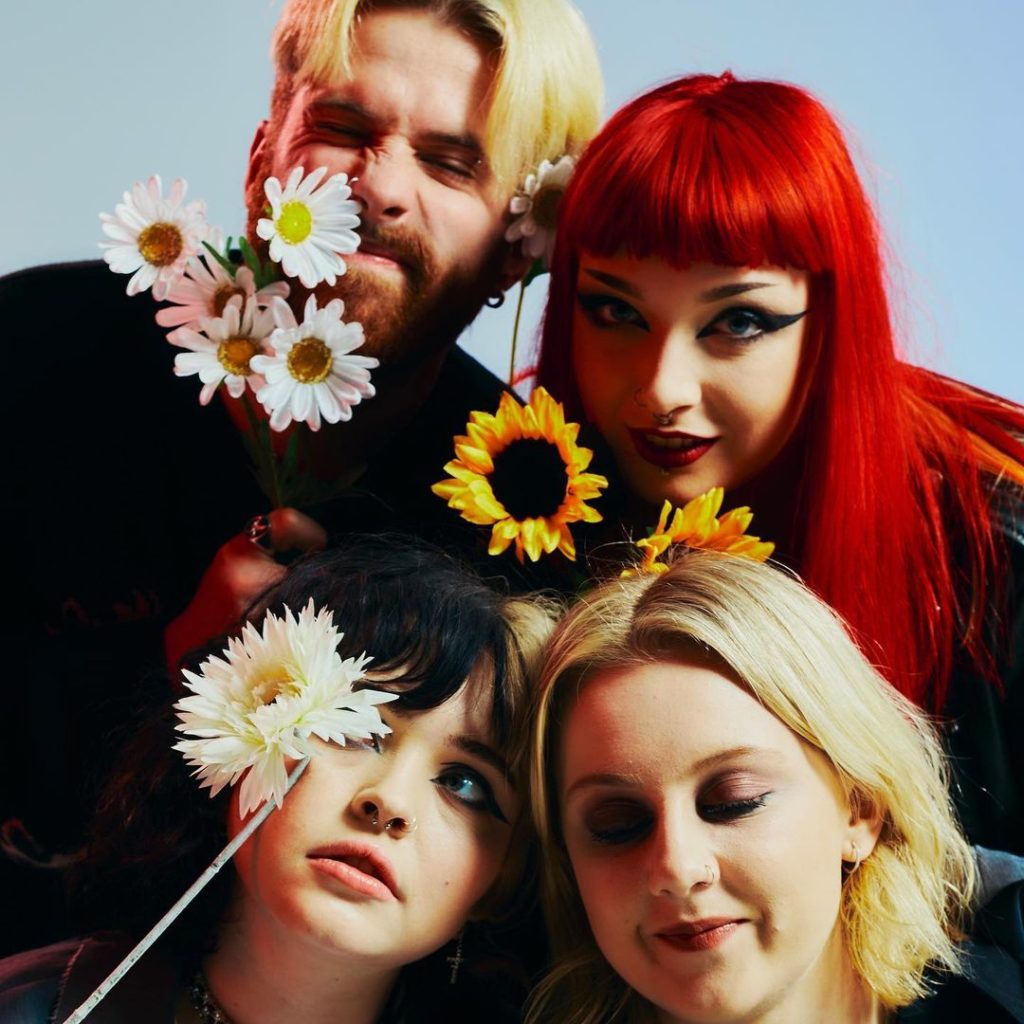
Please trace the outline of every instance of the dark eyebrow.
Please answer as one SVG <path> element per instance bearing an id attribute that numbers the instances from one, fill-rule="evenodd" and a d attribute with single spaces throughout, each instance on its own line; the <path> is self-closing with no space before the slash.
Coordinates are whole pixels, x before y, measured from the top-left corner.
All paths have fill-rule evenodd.
<path id="1" fill-rule="evenodd" d="M 776 752 L 766 748 L 741 746 L 716 752 L 690 765 L 687 770 L 687 774 L 699 774 L 722 763 L 736 759 L 755 756 L 762 759 L 777 760 Z M 567 790 L 563 799 L 567 799 L 575 792 L 581 789 L 606 786 L 639 787 L 643 784 L 640 775 L 598 772 L 582 776 L 574 781 Z"/>
<path id="2" fill-rule="evenodd" d="M 503 778 L 510 779 L 509 768 L 507 760 L 489 745 L 473 737 L 462 735 L 448 736 L 448 743 L 468 754 L 475 757 L 489 765 L 499 772 Z"/>
<path id="3" fill-rule="evenodd" d="M 365 107 L 354 101 L 335 97 L 319 97 L 314 101 L 313 106 L 326 107 L 350 113 L 368 121 L 374 120 L 371 114 Z"/>
<path id="4" fill-rule="evenodd" d="M 754 290 L 771 287 L 773 286 L 771 282 L 736 282 L 715 287 L 703 292 L 698 295 L 698 302 L 709 303 L 741 294 Z"/>
<path id="5" fill-rule="evenodd" d="M 702 303 L 714 302 L 750 291 L 773 286 L 771 282 L 736 282 L 722 285 L 706 290 L 698 295 L 698 301 Z M 589 268 L 582 268 L 585 274 L 619 291 L 637 298 L 642 298 L 641 293 L 629 282 L 613 274 Z"/>
<path id="6" fill-rule="evenodd" d="M 594 269 L 585 268 L 581 268 L 585 274 L 619 291 L 637 298 L 642 297 L 639 291 L 627 281 L 612 274 Z"/>

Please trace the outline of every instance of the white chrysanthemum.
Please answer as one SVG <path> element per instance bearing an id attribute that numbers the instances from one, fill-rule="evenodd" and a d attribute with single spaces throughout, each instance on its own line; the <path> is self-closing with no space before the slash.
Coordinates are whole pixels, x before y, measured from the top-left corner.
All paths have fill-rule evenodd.
<path id="1" fill-rule="evenodd" d="M 210 402 L 219 385 L 223 382 L 232 398 L 240 398 L 248 385 L 255 394 L 265 383 L 265 379 L 253 371 L 250 364 L 251 359 L 264 351 L 266 340 L 274 329 L 274 321 L 269 311 L 260 309 L 256 296 L 252 295 L 243 302 L 238 296 L 230 299 L 220 317 L 202 317 L 200 321 L 201 333 L 184 326 L 168 337 L 174 345 L 191 350 L 176 356 L 173 370 L 177 376 L 198 375 L 204 386 L 200 394 L 200 404 L 205 405 Z"/>
<path id="2" fill-rule="evenodd" d="M 341 256 L 355 252 L 359 244 L 359 237 L 353 229 L 359 226 L 359 204 L 350 198 L 351 192 L 346 173 L 335 174 L 320 184 L 327 172 L 327 167 L 319 167 L 304 179 L 302 166 L 293 169 L 283 190 L 276 176 L 268 178 L 264 187 L 271 209 L 271 217 L 258 220 L 256 231 L 259 237 L 270 242 L 269 253 L 271 259 L 281 264 L 286 275 L 298 278 L 305 287 L 312 288 L 321 282 L 333 286 L 347 268 Z"/>
<path id="3" fill-rule="evenodd" d="M 156 320 L 162 327 L 172 328 L 167 337 L 172 344 L 178 344 L 179 329 L 200 330 L 199 321 L 203 318 L 222 316 L 228 301 L 238 295 L 243 301 L 255 296 L 258 306 L 267 308 L 275 297 L 287 298 L 291 289 L 285 281 L 272 282 L 257 291 L 252 271 L 246 266 L 237 267 L 233 278 L 208 252 L 201 252 L 188 261 L 183 276 L 170 287 L 164 299 L 172 305 L 157 311 Z M 211 229 L 206 241 L 219 252 L 223 251 L 224 245 L 223 233 L 218 229 Z"/>
<path id="4" fill-rule="evenodd" d="M 298 323 L 288 304 L 279 298 L 272 303 L 271 312 L 277 325 L 268 342 L 273 354 L 255 356 L 251 362 L 252 369 L 266 377 L 266 383 L 257 393 L 257 397 L 271 417 L 269 426 L 276 431 L 284 430 L 292 421 L 305 421 L 312 430 L 319 430 L 322 418 L 331 423 L 351 419 L 353 406 L 375 394 L 369 371 L 380 364 L 376 358 L 351 354 L 364 340 L 362 327 L 358 322 L 346 323 L 342 320 L 344 305 L 340 299 L 331 300 L 323 309 L 318 309 L 315 295 L 307 299 L 302 324 Z"/>
<path id="5" fill-rule="evenodd" d="M 348 738 L 364 739 L 390 732 L 375 706 L 397 698 L 395 694 L 369 689 L 353 690 L 353 684 L 363 677 L 367 655 L 342 660 L 336 649 L 341 638 L 329 609 L 315 610 L 312 598 L 297 618 L 286 606 L 283 619 L 268 611 L 261 631 L 247 622 L 239 638 L 231 638 L 222 658 L 210 657 L 196 674 L 185 670 L 185 686 L 193 693 L 175 704 L 179 719 L 177 730 L 192 738 L 179 741 L 174 748 L 184 754 L 203 787 L 211 789 L 211 797 L 241 778 L 240 813 L 243 817 L 272 797 L 281 807 L 287 783 L 286 758 L 300 759 L 313 755 L 312 736 L 343 746 Z"/>
<path id="6" fill-rule="evenodd" d="M 181 277 L 189 259 L 197 253 L 208 232 L 204 202 L 196 200 L 183 205 L 187 185 L 184 179 L 174 179 L 167 199 L 162 196 L 162 183 L 159 175 L 152 175 L 146 183 L 136 182 L 130 191 L 124 193 L 122 202 L 116 206 L 114 215 L 101 213 L 102 230 L 113 242 L 99 242 L 105 260 L 114 272 L 133 274 L 128 283 L 127 293 L 132 296 L 151 287 L 157 301 L 165 298 L 171 285 Z"/>
<path id="7" fill-rule="evenodd" d="M 521 239 L 524 253 L 532 259 L 541 259 L 545 268 L 549 268 L 555 242 L 559 206 L 574 169 L 574 159 L 566 154 L 554 164 L 546 160 L 541 163 L 536 174 L 530 174 L 525 181 L 522 192 L 514 196 L 510 203 L 510 212 L 516 218 L 506 230 L 505 239 L 509 242 L 515 242 Z"/>

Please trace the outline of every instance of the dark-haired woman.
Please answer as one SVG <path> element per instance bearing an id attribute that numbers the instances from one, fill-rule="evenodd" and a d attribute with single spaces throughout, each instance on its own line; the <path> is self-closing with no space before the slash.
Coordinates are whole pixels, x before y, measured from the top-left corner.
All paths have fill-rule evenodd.
<path id="1" fill-rule="evenodd" d="M 552 620 L 543 603 L 500 596 L 435 549 L 386 538 L 349 538 L 341 548 L 298 564 L 266 597 L 259 611 L 299 609 L 309 601 L 331 610 L 343 634 L 342 656 L 374 655 L 364 684 L 398 696 L 379 708 L 388 734 L 343 745 L 321 743 L 292 791 L 236 854 L 233 862 L 89 1017 L 96 1021 L 259 1024 L 265 1021 L 396 1022 L 518 1019 L 522 980 L 496 952 L 488 929 L 474 924 L 507 913 L 517 892 L 526 846 L 514 839 L 522 819 L 519 791 L 528 673 Z M 156 718 L 126 745 L 121 770 L 109 782 L 78 880 L 92 919 L 114 931 L 27 953 L 0 963 L 0 1020 L 23 1022 L 64 1021 L 242 825 L 237 787 L 228 787 L 211 801 L 175 750 L 172 715 Z"/>
<path id="2" fill-rule="evenodd" d="M 723 76 L 690 76 L 655 89 L 619 110 L 584 154 L 563 202 L 537 380 L 565 404 L 568 416 L 592 423 L 611 451 L 625 496 L 624 519 L 638 536 L 655 521 L 664 499 L 678 506 L 713 486 L 725 487 L 727 504 L 752 506 L 759 534 L 776 542 L 776 556 L 793 568 L 851 624 L 867 656 L 906 696 L 943 719 L 955 774 L 955 796 L 968 836 L 978 843 L 1024 852 L 1024 444 L 1024 409 L 901 360 L 889 310 L 878 228 L 838 126 L 825 108 L 799 87 Z"/>

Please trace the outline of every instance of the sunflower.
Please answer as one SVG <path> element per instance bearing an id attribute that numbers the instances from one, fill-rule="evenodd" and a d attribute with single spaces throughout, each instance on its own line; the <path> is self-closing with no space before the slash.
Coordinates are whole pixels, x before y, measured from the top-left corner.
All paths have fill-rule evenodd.
<path id="1" fill-rule="evenodd" d="M 669 500 L 664 501 L 657 526 L 650 536 L 635 543 L 643 553 L 643 559 L 636 569 L 627 569 L 621 575 L 630 576 L 639 573 L 664 573 L 669 566 L 658 560 L 672 544 L 683 543 L 689 547 L 720 551 L 762 562 L 768 559 L 774 550 L 775 545 L 745 533 L 754 516 L 748 507 L 742 506 L 731 510 L 721 517 L 716 517 L 724 499 L 724 489 L 715 487 L 693 499 L 684 506 L 673 511 Z"/>
<path id="2" fill-rule="evenodd" d="M 576 549 L 568 525 L 577 521 L 598 522 L 603 517 L 585 501 L 597 498 L 609 482 L 604 476 L 585 472 L 594 454 L 576 443 L 580 425 L 566 422 L 563 409 L 543 387 L 535 389 L 527 406 L 521 406 L 509 392 L 502 395 L 497 413 L 471 412 L 466 434 L 455 437 L 456 458 L 443 468 L 453 478 L 435 484 L 431 490 L 472 524 L 493 526 L 488 554 L 501 555 L 514 541 L 517 559 L 522 563 L 526 554 L 533 562 L 557 549 L 574 561 Z"/>

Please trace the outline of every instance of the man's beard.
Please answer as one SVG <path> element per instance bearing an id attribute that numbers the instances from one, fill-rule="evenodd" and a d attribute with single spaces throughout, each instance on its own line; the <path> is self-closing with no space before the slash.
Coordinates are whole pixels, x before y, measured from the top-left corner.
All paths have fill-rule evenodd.
<path id="1" fill-rule="evenodd" d="M 332 288 L 322 283 L 315 290 L 319 307 L 335 297 L 345 302 L 344 320 L 360 322 L 367 340 L 359 353 L 378 357 L 384 367 L 397 368 L 448 349 L 477 314 L 490 293 L 495 289 L 503 248 L 499 239 L 480 267 L 453 266 L 444 277 L 440 275 L 435 254 L 419 236 L 402 227 L 364 227 L 359 230 L 360 238 L 386 248 L 399 262 L 400 274 L 351 265 Z"/>

